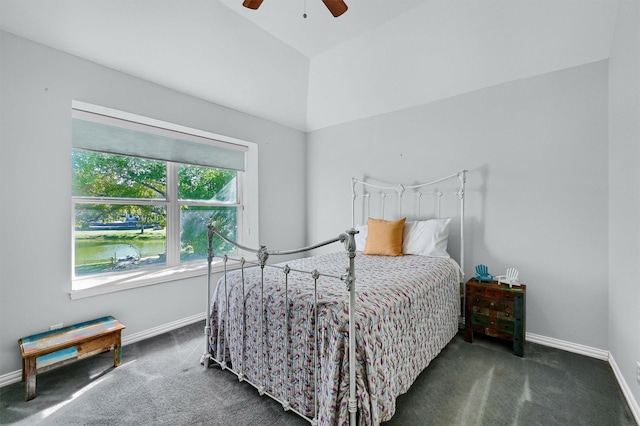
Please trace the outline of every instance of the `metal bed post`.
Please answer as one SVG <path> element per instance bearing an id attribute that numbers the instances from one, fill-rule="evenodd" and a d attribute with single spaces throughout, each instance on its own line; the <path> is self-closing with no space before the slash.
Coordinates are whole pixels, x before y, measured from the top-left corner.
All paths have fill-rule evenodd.
<path id="1" fill-rule="evenodd" d="M 463 325 L 466 322 L 464 305 L 466 307 L 465 261 L 464 231 L 465 195 L 466 169 L 457 174 L 460 181 L 460 188 L 458 194 L 460 201 L 460 273 L 460 282 L 461 296 L 460 317 Z"/>
<path id="2" fill-rule="evenodd" d="M 467 170 L 463 170 L 457 174 L 460 181 L 460 189 L 458 193 L 460 200 L 460 264 L 462 276 L 462 280 L 464 281 L 465 269 L 464 259 L 465 255 L 464 241 L 464 233 L 465 193 L 466 174 Z"/>
<path id="3" fill-rule="evenodd" d="M 350 416 L 350 426 L 356 426 L 357 401 L 356 384 L 355 359 L 355 310 L 356 302 L 355 283 L 356 279 L 355 274 L 355 262 L 356 252 L 355 235 L 357 232 L 353 228 L 347 231 L 348 236 L 345 244 L 347 249 L 349 261 L 349 265 L 345 279 L 346 284 L 349 291 L 349 375 L 350 393 L 348 405 Z"/>
<path id="4" fill-rule="evenodd" d="M 225 299 L 225 307 L 226 323 L 224 329 L 224 341 L 223 348 L 222 361 L 220 364 L 223 371 L 226 367 L 226 346 L 230 336 L 230 333 L 228 325 L 229 323 L 229 299 L 227 283 L 227 268 L 228 256 L 225 254 L 223 258 L 224 270 L 224 277 Z"/>
<path id="5" fill-rule="evenodd" d="M 201 358 L 201 364 L 208 368 L 212 359 L 212 355 L 210 349 L 211 326 L 210 325 L 211 314 L 210 310 L 211 292 L 211 268 L 213 257 L 212 241 L 214 233 L 214 227 L 209 224 L 208 231 L 208 241 L 207 270 L 207 295 L 206 318 L 206 323 L 204 328 L 204 332 L 206 336 L 206 344 L 205 353 Z"/>
<path id="6" fill-rule="evenodd" d="M 257 256 L 259 261 L 261 272 L 260 301 L 261 316 L 260 335 L 261 342 L 260 349 L 260 375 L 262 378 L 262 384 L 257 387 L 260 395 L 264 395 L 266 388 L 266 382 L 265 365 L 264 367 L 265 359 L 264 347 L 265 345 L 264 335 L 265 325 L 265 313 L 264 290 L 264 268 L 269 257 L 269 254 L 265 246 L 262 245 L 258 251 Z M 243 313 L 243 318 L 247 317 Z"/>
<path id="7" fill-rule="evenodd" d="M 315 425 L 317 424 L 318 411 L 318 389 L 317 391 L 318 383 L 318 306 L 317 283 L 320 275 L 318 271 L 314 269 L 311 274 L 313 279 L 314 287 L 314 313 L 313 317 L 314 321 L 314 334 L 315 338 L 314 347 L 314 373 L 313 371 L 314 379 L 314 409 L 315 417 L 313 420 L 312 424 Z"/>
<path id="8" fill-rule="evenodd" d="M 355 203 L 357 198 L 357 194 L 355 189 L 357 182 L 358 182 L 356 178 L 352 178 L 352 186 L 351 184 L 352 190 L 352 201 L 351 205 L 352 211 L 352 222 L 351 227 L 354 228 L 355 226 Z"/>
<path id="9" fill-rule="evenodd" d="M 283 270 L 285 278 L 285 292 L 284 296 L 285 316 L 285 329 L 284 333 L 285 347 L 285 361 L 288 360 L 288 355 L 290 351 L 288 334 L 289 332 L 289 314 L 288 291 L 288 280 L 291 269 L 287 264 Z M 290 388 L 289 378 L 291 374 L 290 370 L 289 363 L 285 362 L 286 373 L 283 379 L 287 378 L 287 383 L 282 385 L 284 393 L 284 402 L 282 405 L 284 410 L 288 411 L 291 407 L 289 400 Z"/>
<path id="10" fill-rule="evenodd" d="M 246 303 L 243 303 L 242 308 L 242 329 L 243 341 L 241 349 L 241 361 L 238 378 L 241 383 L 244 379 L 245 365 L 244 359 L 245 360 L 246 347 L 244 339 L 244 336 L 246 336 L 247 329 L 246 324 Z M 245 270 L 244 266 L 245 264 L 245 260 L 243 256 L 240 263 L 241 265 L 241 282 L 242 280 L 241 289 L 243 301 L 246 301 L 245 282 L 245 278 L 244 274 Z M 226 339 L 222 349 L 226 352 L 226 346 L 227 342 Z M 230 326 L 226 323 L 225 327 L 226 329 Z M 229 306 L 228 299 L 227 300 L 227 306 Z"/>
<path id="11" fill-rule="evenodd" d="M 396 189 L 398 196 L 398 218 L 402 218 L 402 198 L 404 194 L 405 190 L 405 187 L 401 184 L 399 184 L 397 189 Z"/>

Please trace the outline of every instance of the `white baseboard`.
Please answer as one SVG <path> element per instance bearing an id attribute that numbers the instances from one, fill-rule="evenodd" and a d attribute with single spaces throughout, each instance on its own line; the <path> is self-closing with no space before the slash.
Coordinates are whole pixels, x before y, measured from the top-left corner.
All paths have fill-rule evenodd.
<path id="1" fill-rule="evenodd" d="M 168 332 L 197 322 L 206 319 L 206 312 L 200 313 L 184 318 L 156 327 L 136 333 L 128 335 L 122 337 L 122 346 L 124 346 Z M 18 382 L 22 380 L 22 370 L 18 370 L 0 376 L 0 387 L 2 387 Z"/>
<path id="2" fill-rule="evenodd" d="M 201 313 L 184 318 L 159 326 L 150 329 L 124 336 L 122 339 L 122 345 L 124 346 L 171 331 L 194 323 L 206 319 L 206 311 Z"/>
<path id="3" fill-rule="evenodd" d="M 626 381 L 616 363 L 611 353 L 608 351 L 587 346 L 573 343 L 553 338 L 538 335 L 527 332 L 525 337 L 527 341 L 564 350 L 570 352 L 579 354 L 602 360 L 608 361 L 613 371 L 617 381 L 623 393 L 636 422 L 640 425 L 640 407 Z"/>
<path id="4" fill-rule="evenodd" d="M 633 394 L 631 390 L 623 376 L 619 368 L 612 355 L 609 356 L 609 362 L 612 368 L 617 379 L 621 389 L 628 403 L 637 424 L 640 425 L 640 407 Z"/>
<path id="5" fill-rule="evenodd" d="M 570 352 L 579 354 L 606 361 L 609 360 L 609 352 L 605 350 L 565 341 L 549 337 L 538 335 L 532 333 L 526 332 L 525 339 L 528 341 L 546 346 L 552 347 Z"/>
<path id="6" fill-rule="evenodd" d="M 14 383 L 19 382 L 22 380 L 22 371 L 20 370 L 16 370 L 18 371 L 11 372 L 0 376 L 0 387 L 3 387 Z"/>

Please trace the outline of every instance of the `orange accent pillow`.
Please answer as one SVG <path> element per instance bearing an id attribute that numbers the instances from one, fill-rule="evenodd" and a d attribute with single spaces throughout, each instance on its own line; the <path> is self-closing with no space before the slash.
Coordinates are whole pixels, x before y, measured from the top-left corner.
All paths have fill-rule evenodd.
<path id="1" fill-rule="evenodd" d="M 379 219 L 368 218 L 368 231 L 367 238 L 363 254 L 372 255 L 403 256 L 403 236 L 406 217 L 396 221 L 390 221 Z"/>

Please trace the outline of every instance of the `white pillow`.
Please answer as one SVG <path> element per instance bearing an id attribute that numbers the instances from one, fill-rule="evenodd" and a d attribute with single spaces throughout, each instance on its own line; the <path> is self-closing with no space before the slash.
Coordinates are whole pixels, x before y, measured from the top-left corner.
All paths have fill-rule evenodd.
<path id="1" fill-rule="evenodd" d="M 360 232 L 354 236 L 356 245 L 356 251 L 363 251 L 365 247 L 368 233 L 368 226 L 366 225 L 362 225 L 354 228 Z"/>
<path id="2" fill-rule="evenodd" d="M 449 230 L 449 225 L 451 218 L 445 219 L 435 219 L 423 221 L 407 222 L 404 227 L 403 244 L 403 253 L 408 254 L 421 255 L 425 256 L 449 258 L 450 256 L 447 251 L 447 247 Z"/>

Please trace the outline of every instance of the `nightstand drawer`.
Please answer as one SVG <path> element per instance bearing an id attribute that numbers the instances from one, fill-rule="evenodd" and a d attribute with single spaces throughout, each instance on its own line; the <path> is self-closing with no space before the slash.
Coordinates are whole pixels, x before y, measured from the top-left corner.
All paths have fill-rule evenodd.
<path id="1" fill-rule="evenodd" d="M 514 310 L 514 302 L 502 299 L 482 298 L 478 296 L 473 296 L 470 302 L 474 308 L 480 308 L 504 312 L 510 312 L 513 316 Z"/>
<path id="2" fill-rule="evenodd" d="M 514 320 L 515 316 L 513 311 L 498 311 L 487 308 L 483 308 L 478 306 L 473 306 L 472 311 L 474 314 L 478 314 L 505 320 L 512 321 Z"/>
<path id="3" fill-rule="evenodd" d="M 472 317 L 472 325 L 478 325 L 487 329 L 495 330 L 510 333 L 514 333 L 514 321 L 512 320 L 501 319 L 496 317 L 474 313 Z"/>
<path id="4" fill-rule="evenodd" d="M 513 292 L 505 291 L 499 287 L 495 288 L 497 286 L 491 286 L 487 285 L 487 286 L 480 287 L 476 286 L 471 289 L 471 293 L 476 299 L 480 298 L 481 299 L 489 298 L 509 301 L 513 299 Z"/>

